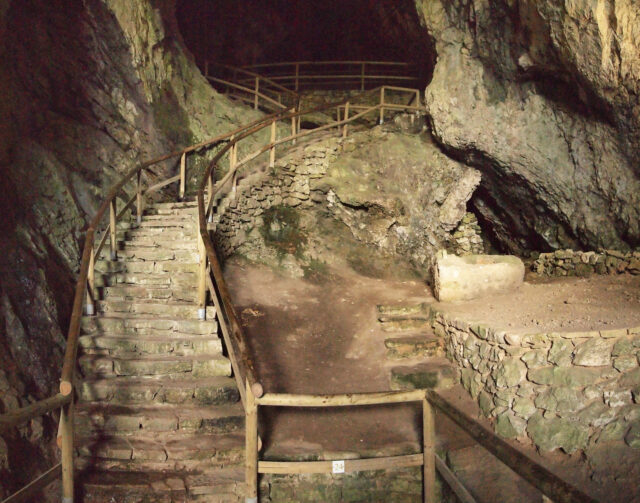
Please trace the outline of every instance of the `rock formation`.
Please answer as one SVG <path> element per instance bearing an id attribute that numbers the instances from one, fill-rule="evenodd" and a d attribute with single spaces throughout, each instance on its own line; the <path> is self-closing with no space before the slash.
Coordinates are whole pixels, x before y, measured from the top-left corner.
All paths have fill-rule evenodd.
<path id="1" fill-rule="evenodd" d="M 0 2 L 0 153 L 1 179 L 0 318 L 0 411 L 26 405 L 29 400 L 43 398 L 57 389 L 64 343 L 85 228 L 109 187 L 133 165 L 228 130 L 257 116 L 254 112 L 234 105 L 211 89 L 185 51 L 174 17 L 172 1 L 123 0 L 25 0 Z M 53 449 L 38 450 L 50 444 L 56 429 L 45 418 L 0 439 L 0 497 L 16 489 L 53 464 Z M 176 168 L 166 164 L 155 171 L 158 177 Z"/>
<path id="2" fill-rule="evenodd" d="M 640 141 L 640 7 L 633 0 L 599 0 L 595 2 L 514 1 L 492 0 L 458 2 L 446 0 L 415 2 L 428 32 L 435 39 L 437 56 L 433 79 L 426 89 L 426 99 L 434 133 L 441 145 L 453 156 L 483 171 L 483 181 L 472 202 L 484 228 L 490 232 L 499 248 L 516 252 L 533 249 L 612 247 L 623 249 L 640 244 L 640 170 L 636 156 Z"/>

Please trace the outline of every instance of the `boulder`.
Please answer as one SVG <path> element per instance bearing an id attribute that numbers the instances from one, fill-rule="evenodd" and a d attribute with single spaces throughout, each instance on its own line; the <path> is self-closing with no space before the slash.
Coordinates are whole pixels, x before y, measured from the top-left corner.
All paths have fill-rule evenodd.
<path id="1" fill-rule="evenodd" d="M 484 295 L 508 292 L 517 289 L 522 285 L 524 278 L 524 264 L 520 259 L 514 256 L 486 255 L 470 255 L 462 257 L 447 254 L 442 250 L 436 258 L 433 269 L 434 287 L 435 295 L 438 300 L 443 302 L 474 299 Z"/>

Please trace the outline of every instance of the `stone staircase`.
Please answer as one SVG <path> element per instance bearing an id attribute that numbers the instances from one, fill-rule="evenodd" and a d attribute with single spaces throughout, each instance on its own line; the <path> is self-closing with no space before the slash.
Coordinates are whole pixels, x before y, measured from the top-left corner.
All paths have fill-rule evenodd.
<path id="1" fill-rule="evenodd" d="M 424 303 L 416 304 L 377 305 L 378 317 L 382 330 L 390 333 L 390 337 L 385 339 L 385 346 L 387 350 L 387 359 L 402 364 L 391 368 L 391 388 L 396 390 L 429 388 L 442 389 L 449 388 L 458 382 L 458 371 L 456 366 L 444 358 L 444 351 L 443 340 L 434 334 L 431 324 L 428 305 Z"/>
<path id="2" fill-rule="evenodd" d="M 78 477 L 84 502 L 170 502 L 199 501 L 216 502 L 239 501 L 243 491 L 244 415 L 228 358 L 224 356 L 214 309 L 208 306 L 205 321 L 198 320 L 196 300 L 197 246 L 197 209 L 194 202 L 157 204 L 147 210 L 140 224 L 120 224 L 118 230 L 118 260 L 96 260 L 98 298 L 95 316 L 83 318 L 79 362 L 83 377 L 76 412 L 76 443 L 78 449 L 80 473 Z"/>

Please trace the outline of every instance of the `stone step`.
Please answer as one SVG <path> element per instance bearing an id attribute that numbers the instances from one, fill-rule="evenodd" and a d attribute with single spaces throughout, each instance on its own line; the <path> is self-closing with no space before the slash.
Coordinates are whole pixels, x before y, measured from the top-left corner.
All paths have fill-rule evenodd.
<path id="1" fill-rule="evenodd" d="M 141 247 L 130 245 L 116 251 L 118 260 L 127 262 L 136 261 L 154 262 L 159 261 L 175 261 L 187 263 L 197 263 L 199 258 L 197 247 L 195 250 L 187 249 L 182 249 L 176 250 L 163 247 Z M 104 259 L 110 257 L 110 250 L 103 249 L 100 256 Z"/>
<path id="2" fill-rule="evenodd" d="M 218 333 L 218 322 L 214 319 L 201 320 L 193 319 L 178 320 L 171 318 L 155 317 L 128 317 L 122 314 L 113 313 L 109 316 L 84 316 L 81 321 L 81 332 L 86 335 L 120 334 L 129 335 L 173 336 L 198 335 L 210 336 Z"/>
<path id="3" fill-rule="evenodd" d="M 385 346 L 387 349 L 387 357 L 397 359 L 419 357 L 439 357 L 444 356 L 443 344 L 442 339 L 429 334 L 430 335 L 415 335 L 400 337 L 389 338 L 385 339 Z"/>
<path id="4" fill-rule="evenodd" d="M 98 296 L 101 300 L 108 301 L 117 301 L 121 302 L 125 301 L 144 300 L 148 301 L 155 300 L 159 300 L 196 303 L 197 299 L 197 294 L 196 283 L 194 282 L 188 287 L 177 288 L 164 286 L 147 286 L 121 285 L 98 288 Z"/>
<path id="5" fill-rule="evenodd" d="M 197 227 L 195 219 L 183 219 L 176 216 L 172 218 L 162 218 L 154 219 L 150 218 L 142 220 L 141 224 L 137 224 L 137 228 L 143 229 L 148 228 L 172 228 L 183 229 L 186 231 L 194 231 Z M 127 228 L 126 226 L 121 228 Z"/>
<path id="6" fill-rule="evenodd" d="M 197 200 L 190 200 L 188 201 L 180 201 L 166 202 L 154 203 L 148 207 L 145 211 L 152 209 L 178 209 L 197 208 Z"/>
<path id="7" fill-rule="evenodd" d="M 118 241 L 118 249 L 123 251 L 133 249 L 147 249 L 151 250 L 158 249 L 168 249 L 174 251 L 197 251 L 197 240 L 193 237 L 179 239 L 175 237 L 166 237 L 160 235 L 156 236 L 136 236 L 124 241 Z"/>
<path id="8" fill-rule="evenodd" d="M 425 314 L 410 314 L 412 315 L 398 316 L 394 316 L 380 315 L 378 318 L 381 324 L 383 331 L 390 332 L 415 331 L 424 330 L 429 330 L 431 326 L 431 322 L 429 316 Z"/>
<path id="9" fill-rule="evenodd" d="M 168 376 L 183 377 L 187 376 L 200 377 L 231 376 L 231 362 L 225 357 L 219 354 L 172 356 L 142 355 L 134 353 L 113 356 L 84 354 L 77 360 L 84 376 L 100 377 L 113 376 Z"/>
<path id="10" fill-rule="evenodd" d="M 241 431 L 244 427 L 245 414 L 241 403 L 212 407 L 161 406 L 151 407 L 138 407 L 86 403 L 77 405 L 74 427 L 79 434 L 85 436 L 94 436 L 95 434 L 115 436 L 128 436 L 144 434 L 150 432 L 167 432 L 178 431 L 186 433 L 219 434 Z"/>
<path id="11" fill-rule="evenodd" d="M 172 274 L 160 273 L 109 273 L 105 274 L 96 275 L 96 284 L 101 287 L 130 286 L 138 287 L 145 286 L 149 287 L 180 288 L 195 288 L 197 284 L 197 274 L 193 273 L 176 273 Z"/>
<path id="12" fill-rule="evenodd" d="M 244 469 L 239 467 L 225 467 L 202 473 L 187 473 L 182 471 L 172 472 L 163 471 L 135 472 L 121 472 L 113 471 L 84 473 L 80 481 L 84 489 L 85 495 L 84 499 L 85 503 L 101 503 L 110 501 L 123 502 L 135 501 L 172 502 L 183 502 L 208 501 L 209 503 L 236 502 L 244 501 Z"/>
<path id="13" fill-rule="evenodd" d="M 157 227 L 148 227 L 146 228 L 137 228 L 118 230 L 116 236 L 118 241 L 123 241 L 143 238 L 162 239 L 167 239 L 193 240 L 195 241 L 197 237 L 196 231 L 188 231 L 171 227 L 167 228 Z"/>
<path id="14" fill-rule="evenodd" d="M 166 377 L 159 378 L 139 377 L 116 377 L 112 376 L 108 378 L 94 378 L 82 380 L 80 391 L 81 399 L 85 401 L 99 401 L 116 404 L 170 404 L 214 406 L 234 403 L 239 400 L 239 393 L 234 379 L 227 377 L 215 377 L 199 378 L 183 377 L 174 379 Z"/>
<path id="15" fill-rule="evenodd" d="M 384 316 L 403 316 L 417 314 L 428 314 L 428 303 L 418 303 L 416 304 L 401 304 L 379 305 L 377 307 L 378 314 Z"/>
<path id="16" fill-rule="evenodd" d="M 173 260 L 157 260 L 153 261 L 133 260 L 125 260 L 121 258 L 115 261 L 107 260 L 97 260 L 95 264 L 96 272 L 104 274 L 111 273 L 142 273 L 147 274 L 158 273 L 162 274 L 167 273 L 177 273 L 181 274 L 185 273 L 196 274 L 198 271 L 198 265 L 196 261 L 184 262 Z"/>
<path id="17" fill-rule="evenodd" d="M 445 358 L 433 358 L 426 362 L 409 366 L 401 366 L 393 368 L 391 372 L 391 389 L 396 390 L 429 389 L 448 389 L 459 382 L 459 370 Z"/>
<path id="18" fill-rule="evenodd" d="M 164 337 L 120 335 L 107 336 L 103 335 L 85 335 L 79 337 L 79 344 L 86 354 L 119 355 L 129 353 L 176 355 L 184 356 L 198 354 L 222 354 L 222 341 L 217 337 Z"/>
<path id="19" fill-rule="evenodd" d="M 143 213 L 143 218 L 148 215 L 190 215 L 195 217 L 198 211 L 197 204 L 193 206 L 181 207 L 171 207 L 153 206 L 145 209 Z"/>
<path id="20" fill-rule="evenodd" d="M 171 210 L 170 209 L 171 213 L 156 213 L 150 212 L 143 214 L 142 221 L 145 222 L 160 221 L 158 222 L 169 221 L 180 221 L 192 223 L 196 223 L 196 212 L 186 212 L 183 210 Z"/>
<path id="21" fill-rule="evenodd" d="M 131 438 L 105 435 L 98 438 L 77 436 L 76 443 L 80 457 L 87 458 L 94 469 L 120 470 L 134 471 L 139 470 L 155 470 L 159 469 L 168 471 L 209 467 L 213 465 L 237 465 L 244 460 L 244 433 L 214 434 L 186 434 L 178 432 L 157 435 L 149 434 L 135 438 Z"/>
<path id="22" fill-rule="evenodd" d="M 175 302 L 169 303 L 158 303 L 153 300 L 146 302 L 141 300 L 134 302 L 105 300 L 95 302 L 96 312 L 109 314 L 116 313 L 127 313 L 130 315 L 153 315 L 169 317 L 178 317 L 188 319 L 196 319 L 198 312 L 198 306 L 194 303 L 179 303 Z M 206 306 L 206 319 L 215 319 L 216 314 L 214 306 Z"/>

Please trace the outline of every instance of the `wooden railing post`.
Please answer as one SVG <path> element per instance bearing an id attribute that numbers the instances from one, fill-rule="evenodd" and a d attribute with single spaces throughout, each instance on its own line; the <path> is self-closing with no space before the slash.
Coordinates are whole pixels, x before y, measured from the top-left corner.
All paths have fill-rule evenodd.
<path id="1" fill-rule="evenodd" d="M 213 209 L 211 205 L 211 202 L 214 196 L 213 191 L 214 184 L 213 181 L 213 171 L 211 171 L 208 178 L 207 183 L 207 190 L 209 198 L 208 199 L 207 203 L 206 208 L 211 208 L 211 210 L 209 214 L 208 221 L 209 223 L 213 222 Z"/>
<path id="2" fill-rule="evenodd" d="M 381 105 L 380 111 L 380 115 L 379 124 L 383 124 L 384 120 L 384 113 L 385 93 L 385 88 L 383 85 L 380 90 L 380 107 Z"/>
<path id="3" fill-rule="evenodd" d="M 361 65 L 361 91 L 364 91 L 365 87 L 365 63 L 364 61 Z"/>
<path id="4" fill-rule="evenodd" d="M 86 302 L 85 311 L 87 316 L 93 316 L 95 313 L 94 298 L 95 300 L 95 261 L 94 248 L 95 247 L 91 246 L 89 263 L 88 270 L 87 281 Z"/>
<path id="5" fill-rule="evenodd" d="M 258 503 L 258 407 L 248 379 L 246 380 L 246 402 L 245 406 L 246 412 L 245 427 L 246 449 L 246 453 L 245 457 L 246 461 L 245 478 L 247 495 L 246 499 L 246 503 Z"/>
<path id="6" fill-rule="evenodd" d="M 350 102 L 345 103 L 344 120 L 347 121 L 349 116 L 349 110 Z M 348 133 L 348 125 L 345 121 L 345 123 L 343 127 L 343 138 L 346 138 Z"/>
<path id="7" fill-rule="evenodd" d="M 138 225 L 140 225 L 142 220 L 143 206 L 142 182 L 142 170 L 139 170 L 137 177 L 137 183 L 136 206 L 136 210 L 137 216 L 136 220 Z"/>
<path id="8" fill-rule="evenodd" d="M 296 129 L 296 117 L 292 115 L 291 120 L 291 134 L 292 136 L 296 135 L 298 131 Z M 296 141 L 295 137 L 292 141 L 292 144 L 295 145 Z M 295 109 L 291 109 L 290 113 L 295 113 Z"/>
<path id="9" fill-rule="evenodd" d="M 274 119 L 271 124 L 271 131 L 270 142 L 272 145 L 270 149 L 270 154 L 269 167 L 272 168 L 275 166 L 275 145 L 272 144 L 276 141 L 276 119 Z"/>
<path id="10" fill-rule="evenodd" d="M 296 63 L 295 66 L 295 83 L 294 90 L 297 92 L 299 88 L 299 63 Z"/>
<path id="11" fill-rule="evenodd" d="M 205 60 L 204 65 L 205 74 L 205 78 L 208 77 L 209 72 L 208 70 L 209 64 L 207 60 Z"/>
<path id="12" fill-rule="evenodd" d="M 74 503 L 74 473 L 73 458 L 74 454 L 73 423 L 73 399 L 61 409 L 60 421 L 61 449 L 62 481 L 62 503 Z"/>
<path id="13" fill-rule="evenodd" d="M 432 406 L 425 397 L 423 400 L 423 475 L 424 503 L 436 503 L 435 480 L 435 424 Z"/>
<path id="14" fill-rule="evenodd" d="M 421 103 L 420 102 L 420 90 L 416 90 L 416 106 L 420 107 Z"/>
<path id="15" fill-rule="evenodd" d="M 255 76 L 255 85 L 254 92 L 255 90 L 254 97 L 254 109 L 258 109 L 259 99 L 258 92 L 259 94 L 259 77 Z"/>
<path id="16" fill-rule="evenodd" d="M 198 272 L 198 319 L 203 320 L 206 318 L 206 284 L 207 264 L 206 249 L 201 235 L 198 232 L 198 251 L 199 255 Z"/>
<path id="17" fill-rule="evenodd" d="M 109 216 L 110 248 L 110 259 L 113 261 L 117 260 L 117 240 L 116 205 L 116 200 L 115 195 L 109 204 L 110 210 Z"/>
<path id="18" fill-rule="evenodd" d="M 182 154 L 180 164 L 180 183 L 179 196 L 180 200 L 184 199 L 186 188 L 186 152 Z"/>

